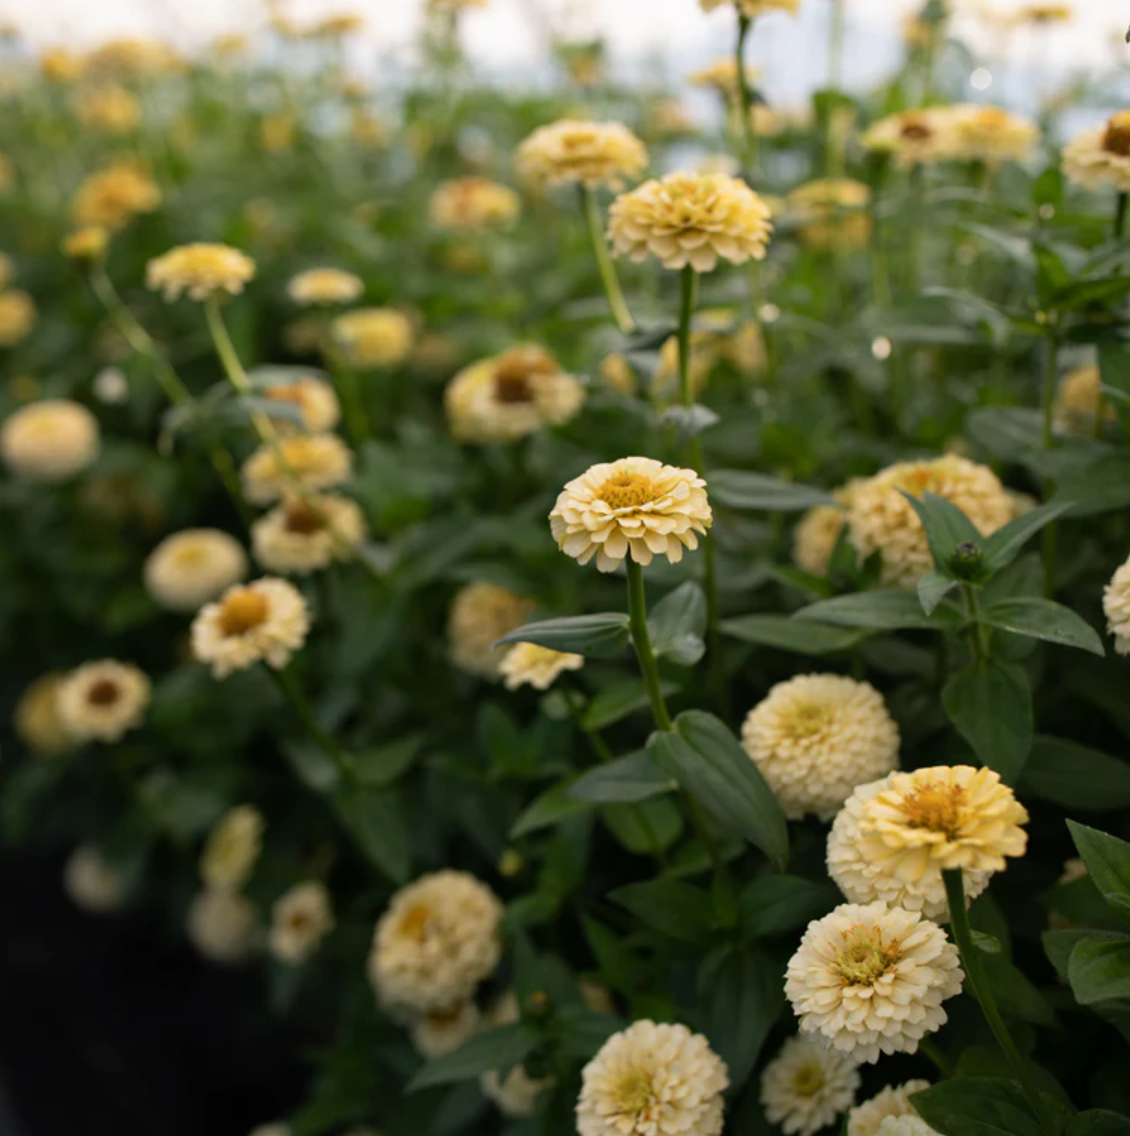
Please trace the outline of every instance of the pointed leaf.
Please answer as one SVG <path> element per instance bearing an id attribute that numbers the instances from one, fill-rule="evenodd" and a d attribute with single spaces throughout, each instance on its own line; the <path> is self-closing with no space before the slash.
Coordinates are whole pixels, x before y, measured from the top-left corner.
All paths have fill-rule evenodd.
<path id="1" fill-rule="evenodd" d="M 722 621 L 719 628 L 723 633 L 744 641 L 800 654 L 818 656 L 850 651 L 862 641 L 865 635 L 859 631 L 828 625 L 821 625 L 809 619 L 800 624 L 787 615 L 757 615 L 738 617 Z"/>
<path id="2" fill-rule="evenodd" d="M 907 591 L 888 590 L 858 593 L 817 602 L 797 612 L 793 618 L 804 623 L 813 622 L 864 629 L 873 632 L 906 629 L 926 629 L 943 630 L 955 628 L 961 624 L 962 616 L 956 608 L 944 602 L 929 615 L 924 612 L 916 594 Z"/>
<path id="3" fill-rule="evenodd" d="M 561 652 L 578 654 L 593 658 L 614 658 L 623 653 L 629 642 L 629 617 L 621 613 L 605 613 L 554 619 L 529 624 L 510 632 L 498 640 L 498 644 L 529 642 Z"/>
<path id="4" fill-rule="evenodd" d="M 1010 564 L 1029 540 L 1048 524 L 1069 511 L 1074 506 L 1072 501 L 1057 499 L 1056 501 L 1039 507 L 1015 519 L 984 541 L 984 567 L 988 573 L 994 574 Z"/>
<path id="5" fill-rule="evenodd" d="M 708 490 L 712 499 L 725 506 L 740 510 L 784 512 L 800 512 L 819 505 L 836 505 L 835 498 L 822 489 L 773 478 L 766 475 L 743 471 L 714 471 L 709 478 Z"/>
<path id="6" fill-rule="evenodd" d="M 1032 691 L 1025 671 L 1017 665 L 992 659 L 986 662 L 969 666 L 952 677 L 943 690 L 943 703 L 950 720 L 974 750 L 981 762 L 999 773 L 1006 783 L 1015 785 L 1029 755 L 1033 734 Z"/>
<path id="7" fill-rule="evenodd" d="M 1130 764 L 1094 749 L 1064 739 L 1042 736 L 1036 738 L 1027 764 L 1020 779 L 1020 790 L 1069 809 L 1111 811 L 1130 807 Z"/>
<path id="8" fill-rule="evenodd" d="M 677 782 L 657 766 L 647 753 L 641 750 L 600 766 L 582 775 L 567 790 L 569 797 L 595 803 L 629 803 L 642 801 L 674 791 L 678 788 Z"/>
<path id="9" fill-rule="evenodd" d="M 648 624 L 655 654 L 679 665 L 691 666 L 699 661 L 705 652 L 704 636 L 706 627 L 707 612 L 706 599 L 701 587 L 693 581 L 687 581 L 663 598 L 649 613 Z"/>
<path id="10" fill-rule="evenodd" d="M 1071 609 L 1049 600 L 1034 598 L 1019 598 L 991 604 L 983 613 L 983 622 L 991 626 L 1018 634 L 1087 651 L 1100 656 L 1106 654 L 1098 633 Z"/>
<path id="11" fill-rule="evenodd" d="M 454 1051 L 429 1061 L 409 1082 L 407 1092 L 414 1092 L 429 1086 L 451 1084 L 477 1077 L 487 1071 L 508 1069 L 520 1064 L 534 1047 L 534 1038 L 521 1024 L 509 1024 L 477 1034 Z"/>

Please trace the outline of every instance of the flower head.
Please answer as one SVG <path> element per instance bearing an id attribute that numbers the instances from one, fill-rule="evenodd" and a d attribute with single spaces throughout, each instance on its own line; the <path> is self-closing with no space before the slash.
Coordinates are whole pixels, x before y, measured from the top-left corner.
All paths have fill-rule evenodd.
<path id="1" fill-rule="evenodd" d="M 1103 608 L 1108 624 L 1108 631 L 1114 638 L 1115 651 L 1120 655 L 1130 655 L 1130 557 L 1126 562 L 1118 568 L 1104 590 L 1103 599 Z"/>
<path id="2" fill-rule="evenodd" d="M 123 162 L 92 174 L 79 186 L 72 204 L 72 212 L 75 222 L 80 226 L 97 226 L 113 232 L 124 228 L 139 215 L 155 211 L 161 203 L 160 189 L 149 175 L 135 165 Z"/>
<path id="3" fill-rule="evenodd" d="M 851 1057 L 801 1036 L 787 1040 L 778 1055 L 767 1065 L 762 1075 L 760 1099 L 769 1122 L 780 1127 L 787 1136 L 810 1136 L 830 1125 L 853 1104 L 861 1079 L 857 1062 Z"/>
<path id="4" fill-rule="evenodd" d="M 367 308 L 350 312 L 337 318 L 332 324 L 331 333 L 335 342 L 343 351 L 352 366 L 362 369 L 395 367 L 403 363 L 410 353 L 415 333 L 411 319 L 402 312 L 391 308 Z"/>
<path id="5" fill-rule="evenodd" d="M 736 103 L 740 92 L 740 78 L 735 56 L 728 55 L 697 71 L 689 76 L 689 81 L 693 86 L 713 89 L 730 103 Z M 746 66 L 743 71 L 746 83 L 754 83 L 759 76 L 758 69 Z"/>
<path id="6" fill-rule="evenodd" d="M 871 219 L 867 210 L 871 197 L 871 190 L 865 184 L 849 179 L 838 178 L 811 181 L 792 191 L 788 198 L 789 209 L 798 224 L 802 241 L 811 247 L 823 249 L 853 249 L 865 246 L 871 235 Z"/>
<path id="7" fill-rule="evenodd" d="M 136 130 L 141 120 L 141 107 L 135 96 L 121 86 L 107 85 L 83 92 L 76 106 L 77 117 L 84 126 L 114 134 L 125 134 Z"/>
<path id="8" fill-rule="evenodd" d="M 912 1080 L 898 1086 L 887 1086 L 872 1098 L 852 1109 L 848 1116 L 846 1136 L 877 1136 L 884 1121 L 891 1117 L 916 1116 L 910 1097 L 914 1094 L 930 1087 L 930 1082 L 923 1080 Z"/>
<path id="9" fill-rule="evenodd" d="M 160 291 L 167 301 L 175 300 L 185 291 L 193 301 L 204 301 L 223 293 L 238 295 L 255 275 L 255 261 L 239 250 L 223 244 L 197 243 L 178 247 L 149 262 L 147 270 L 147 286 L 154 291 Z"/>
<path id="10" fill-rule="evenodd" d="M 996 106 L 962 105 L 952 108 L 952 157 L 960 160 L 990 162 L 1021 161 L 1028 157 L 1039 139 L 1040 129 L 1034 121 Z"/>
<path id="11" fill-rule="evenodd" d="M 1130 109 L 1116 112 L 1109 120 L 1105 127 L 1089 128 L 1077 134 L 1063 151 L 1063 169 L 1068 181 L 1088 189 L 1112 188 L 1120 193 L 1130 192 Z"/>
<path id="12" fill-rule="evenodd" d="M 367 534 L 367 528 L 361 508 L 349 498 L 331 495 L 322 495 L 305 500 L 289 498 L 252 525 L 252 546 L 256 560 L 268 571 L 284 574 L 305 574 L 328 567 L 334 560 L 348 560 Z"/>
<path id="13" fill-rule="evenodd" d="M 63 878 L 65 891 L 74 904 L 85 911 L 96 914 L 112 913 L 120 909 L 125 901 L 125 888 L 122 873 L 93 845 L 86 844 L 78 846 L 67 860 L 64 867 Z"/>
<path id="14" fill-rule="evenodd" d="M 795 14 L 799 7 L 799 0 L 699 0 L 701 9 L 706 13 L 725 6 L 734 7 L 744 17 L 751 19 L 775 10 L 781 10 Z"/>
<path id="15" fill-rule="evenodd" d="M 528 621 L 536 606 L 536 601 L 489 582 L 477 581 L 464 586 L 454 598 L 449 612 L 447 634 L 449 649 L 452 661 L 459 669 L 478 677 L 494 680 L 499 676 L 505 649 L 494 647 L 500 638 Z"/>
<path id="16" fill-rule="evenodd" d="M 210 887 L 240 891 L 248 880 L 259 857 L 266 824 L 262 815 L 255 806 L 242 805 L 228 811 L 210 833 L 200 858 L 200 872 L 204 883 Z"/>
<path id="17" fill-rule="evenodd" d="M 34 680 L 21 694 L 14 711 L 13 728 L 17 738 L 35 754 L 42 757 L 49 757 L 66 752 L 73 747 L 73 740 L 60 717 L 58 707 L 58 693 L 66 677 L 62 672 L 49 672 Z"/>
<path id="18" fill-rule="evenodd" d="M 681 561 L 684 549 L 697 550 L 698 536 L 707 533 L 713 519 L 706 492 L 706 483 L 692 470 L 669 467 L 646 457 L 631 457 L 592 466 L 584 475 L 566 484 L 550 515 L 551 531 L 561 550 L 584 565 L 595 557 L 599 571 L 612 573 L 630 553 L 634 562 L 646 566 L 659 554 L 675 564 Z"/>
<path id="19" fill-rule="evenodd" d="M 328 432 L 334 429 L 340 420 L 340 404 L 332 386 L 322 379 L 306 375 L 290 380 L 274 381 L 260 390 L 262 397 L 277 403 L 290 404 L 299 411 L 304 429 L 315 434 Z"/>
<path id="20" fill-rule="evenodd" d="M 26 292 L 16 289 L 0 290 L 0 349 L 15 347 L 26 339 L 34 327 L 37 317 L 37 309 L 32 297 Z"/>
<path id="21" fill-rule="evenodd" d="M 191 632 L 193 651 L 196 659 L 210 664 L 215 678 L 224 679 L 234 671 L 246 669 L 261 661 L 277 670 L 286 666 L 294 652 L 302 648 L 307 636 L 310 622 L 308 607 L 301 593 L 286 581 L 267 577 L 245 585 L 238 585 L 227 590 L 219 601 L 205 605 L 194 619 Z"/>
<path id="22" fill-rule="evenodd" d="M 432 1059 L 457 1049 L 481 1029 L 482 1020 L 480 1012 L 474 1000 L 467 1000 L 453 1008 L 422 1014 L 414 1019 L 410 1027 L 410 1036 L 415 1049 L 425 1058 Z"/>
<path id="23" fill-rule="evenodd" d="M 64 255 L 74 260 L 85 261 L 93 261 L 100 260 L 108 250 L 111 235 L 108 229 L 100 225 L 86 225 L 75 229 L 64 238 L 61 248 Z"/>
<path id="24" fill-rule="evenodd" d="M 621 188 L 625 179 L 636 179 L 647 165 L 648 154 L 641 140 L 624 125 L 617 122 L 604 123 L 567 119 L 539 128 L 522 143 L 516 157 L 518 170 L 522 177 L 536 184 L 547 185 L 578 183 L 590 188 L 605 186 L 615 189 Z"/>
<path id="25" fill-rule="evenodd" d="M 952 157 L 954 119 L 948 108 L 932 107 L 899 112 L 875 122 L 863 135 L 861 141 L 867 150 L 892 156 L 896 163 L 904 167 L 937 163 Z"/>
<path id="26" fill-rule="evenodd" d="M 524 685 L 529 685 L 538 690 L 546 691 L 563 672 L 580 670 L 584 664 L 584 657 L 576 654 L 560 652 L 531 643 L 519 643 L 512 647 L 502 660 L 499 669 L 507 689 L 514 690 Z"/>
<path id="27" fill-rule="evenodd" d="M 299 963 L 308 958 L 317 948 L 321 941 L 334 927 L 334 921 L 331 897 L 324 884 L 318 881 L 309 881 L 293 886 L 274 904 L 269 939 L 269 950 L 274 957 L 288 963 Z"/>
<path id="28" fill-rule="evenodd" d="M 15 411 L 0 426 L 0 458 L 14 475 L 26 480 L 53 483 L 67 480 L 94 462 L 98 455 L 100 446 L 98 422 L 85 407 L 73 401 L 61 399 L 48 399 L 31 403 Z"/>
<path id="29" fill-rule="evenodd" d="M 660 180 L 651 180 L 616 199 L 610 208 L 608 234 L 615 252 L 640 262 L 650 255 L 655 256 L 666 269 L 675 270 L 689 265 L 700 273 L 713 271 L 720 257 L 736 265 L 764 258 L 772 227 L 769 207 L 745 182 L 722 174 L 704 175 L 673 173 Z"/>
<path id="30" fill-rule="evenodd" d="M 898 762 L 899 732 L 880 694 L 871 685 L 838 675 L 803 675 L 773 686 L 767 697 L 749 712 L 742 729 L 742 743 L 791 820 L 813 813 L 825 821 L 835 815 L 854 788 L 894 770 Z"/>
<path id="31" fill-rule="evenodd" d="M 1013 15 L 1013 22 L 1020 24 L 1029 24 L 1046 26 L 1057 23 L 1069 22 L 1074 17 L 1074 9 L 1072 5 L 1059 3 L 1032 3 L 1022 7 Z"/>
<path id="32" fill-rule="evenodd" d="M 1117 416 L 1114 406 L 1105 400 L 1101 388 L 1101 375 L 1098 367 L 1093 365 L 1075 368 L 1064 375 L 1057 389 L 1054 410 L 1054 426 L 1058 432 L 1093 437 L 1100 412 L 1106 422 L 1114 422 Z"/>
<path id="33" fill-rule="evenodd" d="M 327 267 L 307 270 L 292 278 L 287 289 L 290 299 L 297 304 L 304 306 L 319 305 L 336 305 L 350 303 L 362 295 L 364 285 L 360 278 L 354 274 L 337 268 Z"/>
<path id="34" fill-rule="evenodd" d="M 369 965 L 370 977 L 383 1005 L 423 1012 L 451 1009 L 470 998 L 480 982 L 493 973 L 501 955 L 500 930 L 503 907 L 490 889 L 467 873 L 448 870 L 426 875 L 396 893 L 377 925 Z"/>
<path id="35" fill-rule="evenodd" d="M 582 1088 L 575 1111 L 578 1136 L 720 1136 L 724 1119 L 723 1094 L 730 1084 L 727 1067 L 710 1046 L 706 1038 L 679 1024 L 659 1024 L 645 1019 L 610 1037 L 582 1072 Z"/>
<path id="36" fill-rule="evenodd" d="M 838 504 L 815 506 L 803 515 L 794 532 L 793 549 L 793 561 L 802 571 L 821 577 L 827 575 L 832 554 L 847 522 L 847 512 L 861 479 L 854 479 L 833 492 Z"/>
<path id="37" fill-rule="evenodd" d="M 225 965 L 233 965 L 243 962 L 253 954 L 260 945 L 262 929 L 257 908 L 244 896 L 226 889 L 206 888 L 197 895 L 190 906 L 186 928 L 189 941 L 206 959 Z"/>
<path id="38" fill-rule="evenodd" d="M 269 504 L 295 491 L 295 483 L 304 490 L 319 491 L 335 487 L 348 479 L 352 472 L 352 453 L 341 439 L 332 434 L 324 433 L 279 438 L 277 446 L 264 445 L 248 458 L 241 470 L 244 494 L 249 502 L 260 505 Z"/>
<path id="39" fill-rule="evenodd" d="M 123 735 L 141 724 L 150 699 L 151 685 L 147 676 L 135 666 L 113 660 L 104 660 L 85 664 L 73 670 L 61 684 L 56 696 L 56 706 L 60 721 L 72 739 L 78 743 L 97 741 L 112 743 L 119 741 Z"/>
<path id="40" fill-rule="evenodd" d="M 474 232 L 493 229 L 506 229 L 512 226 L 519 216 L 521 205 L 519 196 L 510 188 L 482 177 L 470 176 L 441 182 L 432 194 L 429 206 L 429 218 L 436 228 L 459 232 Z"/>
<path id="41" fill-rule="evenodd" d="M 786 971 L 786 993 L 799 1020 L 801 1031 L 862 1062 L 875 1063 L 881 1053 L 916 1052 L 920 1041 L 948 1020 L 942 1002 L 960 992 L 963 978 L 958 952 L 938 926 L 915 913 L 878 902 L 865 906 L 844 904 L 823 919 L 810 923 Z"/>
<path id="42" fill-rule="evenodd" d="M 156 603 L 170 610 L 182 612 L 195 612 L 205 603 L 215 598 L 230 586 L 245 578 L 248 570 L 248 559 L 240 543 L 227 533 L 214 529 L 189 529 L 167 536 L 150 554 L 144 565 L 144 582 L 147 590 Z"/>

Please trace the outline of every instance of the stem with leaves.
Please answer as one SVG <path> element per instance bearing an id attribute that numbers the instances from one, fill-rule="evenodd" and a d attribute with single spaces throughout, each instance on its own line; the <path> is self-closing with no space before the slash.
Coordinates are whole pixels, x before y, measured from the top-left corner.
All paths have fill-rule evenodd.
<path id="1" fill-rule="evenodd" d="M 353 789 L 359 787 L 356 770 L 336 742 L 320 725 L 295 676 L 289 668 L 278 670 L 269 667 L 270 672 L 300 721 L 311 737 L 333 764 L 337 771 L 343 784 Z"/>
<path id="2" fill-rule="evenodd" d="M 738 109 L 741 119 L 740 128 L 743 147 L 741 156 L 743 166 L 748 177 L 753 178 L 757 175 L 759 160 L 757 135 L 753 120 L 753 101 L 748 77 L 745 66 L 745 48 L 753 23 L 752 18 L 738 10 L 738 29 L 735 52 L 735 71 L 738 94 Z"/>
<path id="3" fill-rule="evenodd" d="M 645 683 L 654 718 L 659 729 L 669 732 L 672 728 L 672 722 L 662 690 L 658 667 L 651 641 L 647 619 L 646 600 L 642 568 L 629 555 L 624 561 L 627 573 L 630 629 L 633 644 Z"/>
<path id="4" fill-rule="evenodd" d="M 593 188 L 582 184 L 579 188 L 582 209 L 605 293 L 614 319 L 621 333 L 628 335 L 636 331 L 636 325 L 623 294 L 604 234 L 603 221 Z"/>

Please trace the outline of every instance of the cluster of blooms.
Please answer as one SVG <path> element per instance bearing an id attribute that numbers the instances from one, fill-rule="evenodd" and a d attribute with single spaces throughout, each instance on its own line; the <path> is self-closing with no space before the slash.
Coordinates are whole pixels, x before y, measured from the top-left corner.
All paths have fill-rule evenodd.
<path id="1" fill-rule="evenodd" d="M 955 104 L 902 111 L 876 122 L 863 133 L 862 143 L 868 150 L 890 156 L 902 166 L 930 165 L 945 161 L 975 161 L 989 163 L 1026 160 L 1039 140 L 1039 127 L 1028 119 L 996 106 Z"/>

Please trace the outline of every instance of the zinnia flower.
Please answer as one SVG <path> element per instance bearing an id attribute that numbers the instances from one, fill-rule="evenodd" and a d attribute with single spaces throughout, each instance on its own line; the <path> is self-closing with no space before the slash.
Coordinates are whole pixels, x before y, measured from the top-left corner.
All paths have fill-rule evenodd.
<path id="1" fill-rule="evenodd" d="M 75 260 L 95 261 L 101 259 L 105 254 L 109 245 L 110 233 L 105 227 L 98 225 L 85 225 L 74 230 L 62 241 L 61 249 L 65 256 Z"/>
<path id="2" fill-rule="evenodd" d="M 771 1124 L 778 1125 L 787 1136 L 810 1136 L 830 1125 L 853 1104 L 861 1079 L 857 1062 L 852 1058 L 809 1039 L 797 1036 L 786 1041 L 778 1054 L 766 1067 L 762 1075 L 760 1097 L 767 1118 Z"/>
<path id="3" fill-rule="evenodd" d="M 410 1036 L 415 1049 L 425 1058 L 434 1059 L 458 1048 L 478 1032 L 482 1023 L 481 1013 L 474 1001 L 466 1000 L 453 1009 L 436 1011 L 424 1014 L 414 1019 L 410 1027 Z"/>
<path id="4" fill-rule="evenodd" d="M 501 637 L 526 623 L 537 606 L 534 600 L 485 581 L 477 581 L 464 586 L 454 598 L 449 613 L 447 635 L 452 662 L 460 669 L 474 676 L 493 680 L 497 678 L 506 649 L 494 647 Z"/>
<path id="5" fill-rule="evenodd" d="M 124 883 L 121 872 L 93 845 L 86 844 L 78 846 L 67 860 L 63 872 L 64 888 L 68 896 L 77 907 L 92 914 L 105 914 L 115 912 L 123 906 L 125 895 Z"/>
<path id="6" fill-rule="evenodd" d="M 872 1098 L 852 1109 L 848 1116 L 846 1136 L 877 1136 L 884 1121 L 891 1117 L 916 1116 L 915 1111 L 910 1101 L 910 1096 L 930 1087 L 930 1082 L 923 1080 L 912 1080 L 898 1086 L 887 1086 Z"/>
<path id="7" fill-rule="evenodd" d="M 750 711 L 742 728 L 742 744 L 777 797 L 787 817 L 797 820 L 812 812 L 824 821 L 834 816 L 857 785 L 873 781 L 897 767 L 900 734 L 880 694 L 870 684 L 837 675 L 803 675 L 773 686 L 766 698 Z"/>
<path id="8" fill-rule="evenodd" d="M 48 757 L 63 753 L 72 748 L 74 742 L 59 715 L 57 697 L 66 675 L 60 672 L 49 672 L 34 680 L 21 694 L 13 715 L 13 728 L 17 738 L 35 754 L 42 757 Z"/>
<path id="9" fill-rule="evenodd" d="M 616 255 L 627 255 L 636 262 L 654 255 L 666 269 L 677 270 L 689 265 L 700 273 L 713 271 L 720 257 L 736 265 L 764 258 L 772 227 L 769 208 L 762 199 L 742 181 L 722 174 L 704 175 L 673 173 L 660 180 L 651 180 L 616 199 L 610 207 L 608 233 Z"/>
<path id="10" fill-rule="evenodd" d="M 1076 135 L 1063 152 L 1063 171 L 1069 181 L 1088 189 L 1112 188 L 1120 193 L 1130 192 L 1130 110 L 1123 110 L 1114 114 L 1104 127 L 1089 128 Z"/>
<path id="11" fill-rule="evenodd" d="M 37 317 L 37 310 L 33 298 L 27 293 L 16 288 L 0 292 L 0 348 L 8 348 L 15 347 L 26 339 L 34 327 Z"/>
<path id="12" fill-rule="evenodd" d="M 808 246 L 820 249 L 853 249 L 865 246 L 870 238 L 872 228 L 870 215 L 867 210 L 871 197 L 871 190 L 865 184 L 849 179 L 838 178 L 811 181 L 793 190 L 788 197 L 788 206 L 799 227 L 800 238 Z"/>
<path id="13" fill-rule="evenodd" d="M 132 164 L 121 163 L 90 175 L 78 188 L 72 206 L 72 214 L 77 225 L 100 227 L 112 232 L 125 228 L 137 215 L 154 212 L 162 202 L 159 188 L 149 175 Z"/>
<path id="14" fill-rule="evenodd" d="M 141 724 L 150 699 L 151 684 L 147 676 L 133 665 L 109 659 L 85 664 L 73 670 L 61 684 L 56 694 L 56 706 L 60 721 L 75 742 L 81 743 L 95 740 L 110 743 L 118 742 L 125 733 Z"/>
<path id="15" fill-rule="evenodd" d="M 189 940 L 204 958 L 225 965 L 234 965 L 244 961 L 254 953 L 261 943 L 261 926 L 257 908 L 247 899 L 238 893 L 225 889 L 206 888 L 197 895 L 190 906 L 186 929 Z"/>
<path id="16" fill-rule="evenodd" d="M 141 122 L 141 105 L 130 92 L 119 86 L 111 85 L 83 92 L 76 105 L 76 113 L 79 120 L 84 126 L 114 134 L 124 134 L 135 130 Z"/>
<path id="17" fill-rule="evenodd" d="M 975 105 L 961 105 L 952 108 L 952 156 L 958 160 L 979 161 L 993 163 L 1007 160 L 1022 161 L 1029 156 L 1039 139 L 1040 131 L 1036 122 L 999 107 Z"/>
<path id="18" fill-rule="evenodd" d="M 1130 557 L 1126 562 L 1118 568 L 1104 590 L 1103 599 L 1104 613 L 1107 619 L 1109 632 L 1114 638 L 1115 651 L 1120 655 L 1130 655 Z"/>
<path id="19" fill-rule="evenodd" d="M 434 191 L 429 204 L 430 222 L 438 228 L 459 232 L 473 232 L 489 229 L 507 229 L 515 223 L 520 212 L 520 198 L 512 189 L 482 177 L 470 176 L 441 182 Z"/>
<path id="20" fill-rule="evenodd" d="M 255 261 L 239 250 L 223 244 L 197 243 L 178 247 L 149 262 L 147 269 L 147 286 L 154 291 L 160 291 L 167 301 L 175 300 L 185 291 L 193 301 L 205 301 L 221 293 L 239 295 L 255 274 Z"/>
<path id="21" fill-rule="evenodd" d="M 412 320 L 402 312 L 391 308 L 367 308 L 350 312 L 337 318 L 331 326 L 331 334 L 335 343 L 343 350 L 349 363 L 359 369 L 389 368 L 399 366 L 409 356 L 414 336 Z"/>
<path id="22" fill-rule="evenodd" d="M 500 933 L 503 905 L 489 888 L 467 873 L 447 870 L 424 876 L 396 893 L 377 925 L 368 971 L 382 1004 L 424 1012 L 450 1009 L 472 997 L 478 984 L 494 972 L 501 955 Z"/>
<path id="23" fill-rule="evenodd" d="M 299 488 L 310 491 L 319 491 L 335 487 L 348 479 L 352 472 L 352 453 L 341 439 L 331 434 L 313 434 L 279 438 L 276 445 L 263 445 L 243 464 L 242 475 L 244 494 L 249 502 L 260 505 L 270 504 Z"/>
<path id="24" fill-rule="evenodd" d="M 739 73 L 736 60 L 733 55 L 728 55 L 690 75 L 688 80 L 693 86 L 713 89 L 730 103 L 737 103 L 739 95 Z M 756 68 L 745 66 L 744 71 L 745 82 L 752 84 L 757 80 L 760 74 Z"/>
<path id="25" fill-rule="evenodd" d="M 334 928 L 334 921 L 331 897 L 324 884 L 318 881 L 309 881 L 291 887 L 274 905 L 269 940 L 269 949 L 274 957 L 288 963 L 299 963 L 304 961 L 315 951 L 322 940 Z"/>
<path id="26" fill-rule="evenodd" d="M 63 399 L 46 399 L 31 403 L 13 412 L 0 427 L 0 458 L 15 476 L 31 481 L 54 483 L 67 480 L 93 463 L 98 456 L 100 444 L 98 423 L 90 411 L 78 403 Z"/>
<path id="27" fill-rule="evenodd" d="M 800 0 L 699 0 L 700 6 L 704 12 L 709 12 L 724 6 L 735 7 L 742 16 L 751 19 L 775 10 L 781 10 L 796 14 L 798 10 Z"/>
<path id="28" fill-rule="evenodd" d="M 861 141 L 866 150 L 891 155 L 898 164 L 905 167 L 922 164 L 933 164 L 951 157 L 954 149 L 954 118 L 947 108 L 933 107 L 902 111 L 881 119 L 864 132 Z"/>
<path id="29" fill-rule="evenodd" d="M 541 186 L 575 182 L 593 189 L 601 185 L 620 190 L 625 179 L 636 179 L 647 165 L 648 157 L 646 149 L 638 137 L 623 124 L 616 122 L 604 123 L 566 119 L 537 129 L 519 147 L 516 158 L 519 175 Z"/>
<path id="30" fill-rule="evenodd" d="M 145 587 L 156 603 L 172 611 L 195 612 L 205 603 L 215 598 L 232 585 L 244 579 L 248 570 L 248 559 L 240 543 L 227 533 L 214 529 L 189 529 L 168 536 L 149 554 L 144 567 Z"/>
<path id="31" fill-rule="evenodd" d="M 575 1111 L 578 1136 L 720 1136 L 724 1121 L 723 1093 L 730 1086 L 727 1066 L 711 1048 L 706 1038 L 681 1024 L 659 1024 L 645 1019 L 610 1037 L 582 1071 L 582 1088 Z"/>
<path id="32" fill-rule="evenodd" d="M 209 887 L 239 890 L 246 884 L 260 855 L 265 827 L 265 819 L 256 807 L 244 804 L 229 810 L 211 832 L 206 842 L 200 858 L 200 871 L 202 879 Z"/>
<path id="33" fill-rule="evenodd" d="M 299 410 L 305 430 L 313 434 L 326 433 L 334 429 L 340 420 L 340 404 L 332 386 L 321 379 L 308 375 L 304 375 L 291 381 L 287 380 L 271 383 L 260 390 L 262 397 L 275 402 L 291 404 Z"/>
<path id="34" fill-rule="evenodd" d="M 786 971 L 786 993 L 799 1020 L 801 1031 L 862 1062 L 875 1063 L 881 1053 L 917 1052 L 919 1041 L 940 1028 L 948 1020 L 942 1002 L 960 993 L 963 979 L 958 951 L 938 926 L 915 913 L 878 902 L 867 906 L 843 905 L 824 918 L 810 923 Z"/>
<path id="35" fill-rule="evenodd" d="M 514 690 L 525 684 L 542 691 L 547 690 L 562 672 L 580 670 L 584 664 L 584 657 L 576 654 L 560 652 L 531 643 L 521 643 L 513 646 L 502 659 L 499 669 L 507 689 Z"/>
<path id="36" fill-rule="evenodd" d="M 359 277 L 352 273 L 332 267 L 326 267 L 307 270 L 293 277 L 288 285 L 288 296 L 297 304 L 305 306 L 314 305 L 335 305 L 353 302 L 363 293 L 363 283 Z"/>
<path id="37" fill-rule="evenodd" d="M 1064 375 L 1058 386 L 1054 408 L 1054 425 L 1057 432 L 1094 437 L 1098 416 L 1102 413 L 1105 422 L 1114 422 L 1117 416 L 1114 406 L 1106 401 L 1100 388 L 1102 382 L 1099 368 L 1093 365 L 1075 368 Z"/>
<path id="38" fill-rule="evenodd" d="M 302 648 L 307 636 L 310 622 L 308 607 L 301 593 L 286 581 L 269 577 L 229 589 L 218 602 L 208 604 L 200 610 L 191 628 L 193 652 L 197 659 L 210 664 L 214 678 L 223 679 L 236 670 L 246 669 L 263 660 L 276 671 L 286 666 L 294 652 Z"/>
<path id="39" fill-rule="evenodd" d="M 363 513 L 355 501 L 340 496 L 322 495 L 305 500 L 291 499 L 277 506 L 252 526 L 252 546 L 256 560 L 268 571 L 283 574 L 305 574 L 328 567 L 335 560 L 347 560 L 368 533 Z"/>
<path id="40" fill-rule="evenodd" d="M 584 475 L 567 483 L 550 515 L 551 531 L 561 550 L 584 565 L 595 557 L 599 571 L 612 573 L 630 553 L 633 561 L 647 567 L 655 555 L 666 556 L 671 563 L 681 562 L 684 549 L 697 550 L 699 535 L 705 535 L 713 519 L 706 492 L 706 483 L 692 470 L 675 468 L 645 457 L 627 457 L 612 463 L 601 463 L 590 468 Z"/>

